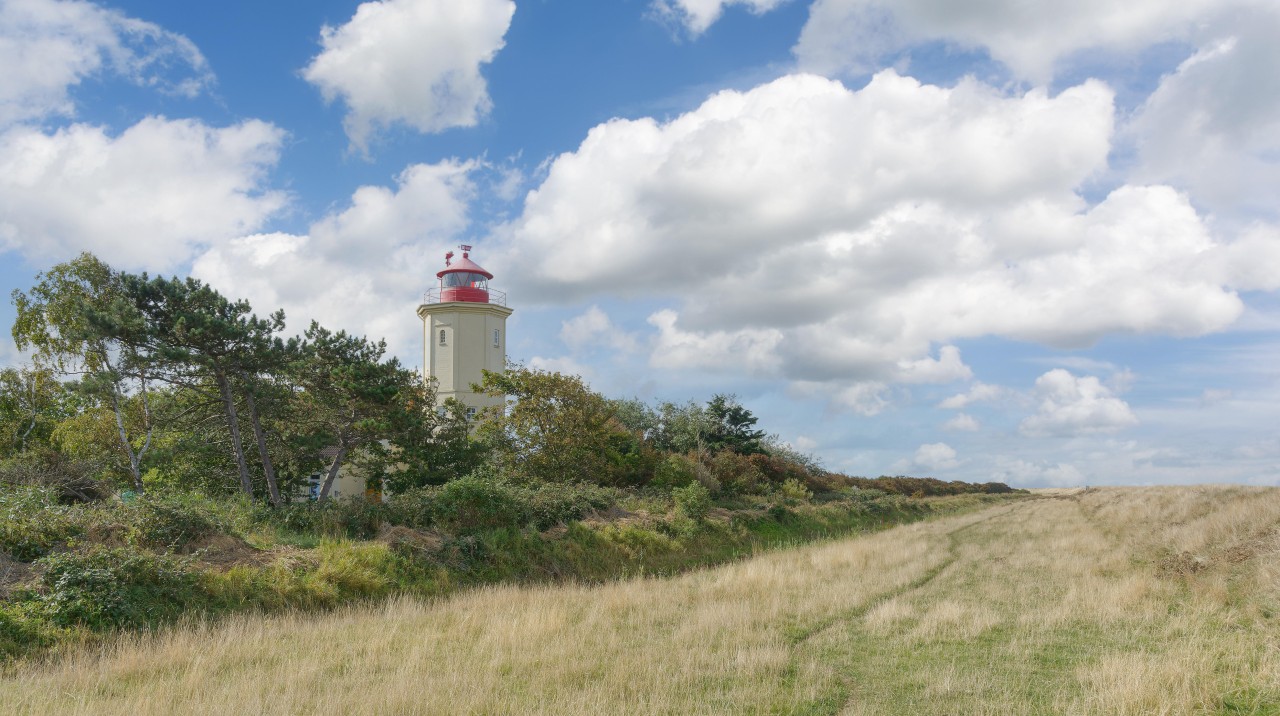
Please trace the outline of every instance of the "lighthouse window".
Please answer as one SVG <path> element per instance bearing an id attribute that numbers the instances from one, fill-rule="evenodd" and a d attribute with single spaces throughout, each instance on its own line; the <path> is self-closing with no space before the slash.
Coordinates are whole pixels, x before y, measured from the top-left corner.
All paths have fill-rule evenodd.
<path id="1" fill-rule="evenodd" d="M 471 272 L 456 272 L 447 274 L 442 277 L 442 286 L 446 288 L 468 287 L 483 288 L 487 288 L 487 279 L 483 274 Z"/>
<path id="2" fill-rule="evenodd" d="M 443 328 L 439 332 L 439 345 L 444 346 L 446 345 L 446 332 Z"/>
<path id="3" fill-rule="evenodd" d="M 499 329 L 494 329 L 493 334 L 493 345 L 496 347 L 500 345 L 500 334 Z"/>

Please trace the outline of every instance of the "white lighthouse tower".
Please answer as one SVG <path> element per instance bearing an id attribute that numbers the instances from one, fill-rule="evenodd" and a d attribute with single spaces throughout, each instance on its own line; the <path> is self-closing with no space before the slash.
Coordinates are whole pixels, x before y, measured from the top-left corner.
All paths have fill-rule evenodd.
<path id="1" fill-rule="evenodd" d="M 482 371 L 503 372 L 506 361 L 506 341 L 505 320 L 514 310 L 506 306 L 506 293 L 489 288 L 488 283 L 494 276 L 470 259 L 471 246 L 461 245 L 462 257 L 455 260 L 453 251 L 445 255 L 445 269 L 438 272 L 439 286 L 427 292 L 416 313 L 423 320 L 424 340 L 423 370 L 426 378 L 437 380 L 437 401 L 455 398 L 467 406 L 469 416 L 486 407 L 503 405 L 502 399 L 475 392 L 471 386 L 483 382 Z"/>

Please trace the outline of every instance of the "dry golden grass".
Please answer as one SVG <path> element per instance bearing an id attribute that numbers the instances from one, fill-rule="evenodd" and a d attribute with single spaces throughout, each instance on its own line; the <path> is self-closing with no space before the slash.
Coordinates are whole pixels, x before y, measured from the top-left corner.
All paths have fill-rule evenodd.
<path id="1" fill-rule="evenodd" d="M 427 604 L 409 600 L 317 617 L 244 618 L 123 641 L 108 651 L 49 666 L 27 666 L 0 679 L 0 712 L 152 715 L 188 713 L 490 714 L 909 713 L 987 714 L 1076 713 L 1117 714 L 1280 713 L 1280 489 L 1218 488 L 1105 489 L 1050 495 L 855 539 L 772 553 L 740 563 L 670 579 L 642 579 L 595 587 L 488 588 Z"/>

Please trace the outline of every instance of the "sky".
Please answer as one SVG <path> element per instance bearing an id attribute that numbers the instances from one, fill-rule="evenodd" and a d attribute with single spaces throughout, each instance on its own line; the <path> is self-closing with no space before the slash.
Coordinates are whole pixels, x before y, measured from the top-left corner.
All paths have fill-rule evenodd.
<path id="1" fill-rule="evenodd" d="M 208 2 L 0 0 L 0 289 L 27 289 L 51 266 L 89 250 L 119 270 L 194 276 L 265 314 L 283 307 L 293 334 L 311 321 L 380 339 L 408 366 L 421 367 L 422 329 L 415 310 L 450 250 L 467 243 L 516 311 L 508 322 L 508 357 L 529 366 L 578 374 L 605 396 L 681 402 L 732 392 L 779 439 L 850 475 L 902 474 L 1030 486 L 1280 482 L 1280 44 L 1278 0 L 986 0 L 962 4 L 946 0 L 301 0 Z M 8 335 L 0 336 L 0 366 L 23 362 Z"/>

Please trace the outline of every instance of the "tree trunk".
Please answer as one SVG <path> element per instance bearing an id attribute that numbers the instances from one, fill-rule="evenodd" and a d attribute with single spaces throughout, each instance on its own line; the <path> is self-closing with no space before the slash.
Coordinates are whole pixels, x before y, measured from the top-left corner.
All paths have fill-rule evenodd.
<path id="1" fill-rule="evenodd" d="M 236 460 L 242 491 L 252 499 L 253 487 L 245 456 L 238 423 L 238 418 L 230 383 L 225 374 L 217 370 L 214 375 L 222 398 L 231 438 L 234 456 Z"/>
<path id="2" fill-rule="evenodd" d="M 327 473 L 321 490 L 318 497 L 318 501 L 323 502 L 327 499 L 340 468 L 341 464 L 347 453 L 348 449 L 346 445 L 341 445 Z"/>
<path id="3" fill-rule="evenodd" d="M 273 465 L 267 448 L 265 436 L 251 386 L 246 390 L 247 406 L 250 411 L 252 424 L 262 464 L 271 502 L 276 507 L 281 506 L 281 497 Z"/>
<path id="4" fill-rule="evenodd" d="M 124 422 L 123 410 L 120 402 L 121 394 L 119 387 L 118 375 L 112 367 L 110 361 L 104 358 L 104 363 L 111 378 L 111 384 L 110 389 L 112 406 L 116 421 L 120 443 L 128 458 L 130 471 L 134 487 L 138 494 L 145 494 L 144 488 L 141 477 L 140 465 L 143 458 L 150 445 L 152 433 L 149 408 L 146 397 L 146 386 L 145 373 L 141 379 L 141 388 L 144 413 L 144 428 L 146 435 L 146 439 L 142 448 L 136 453 L 133 449 Z"/>

